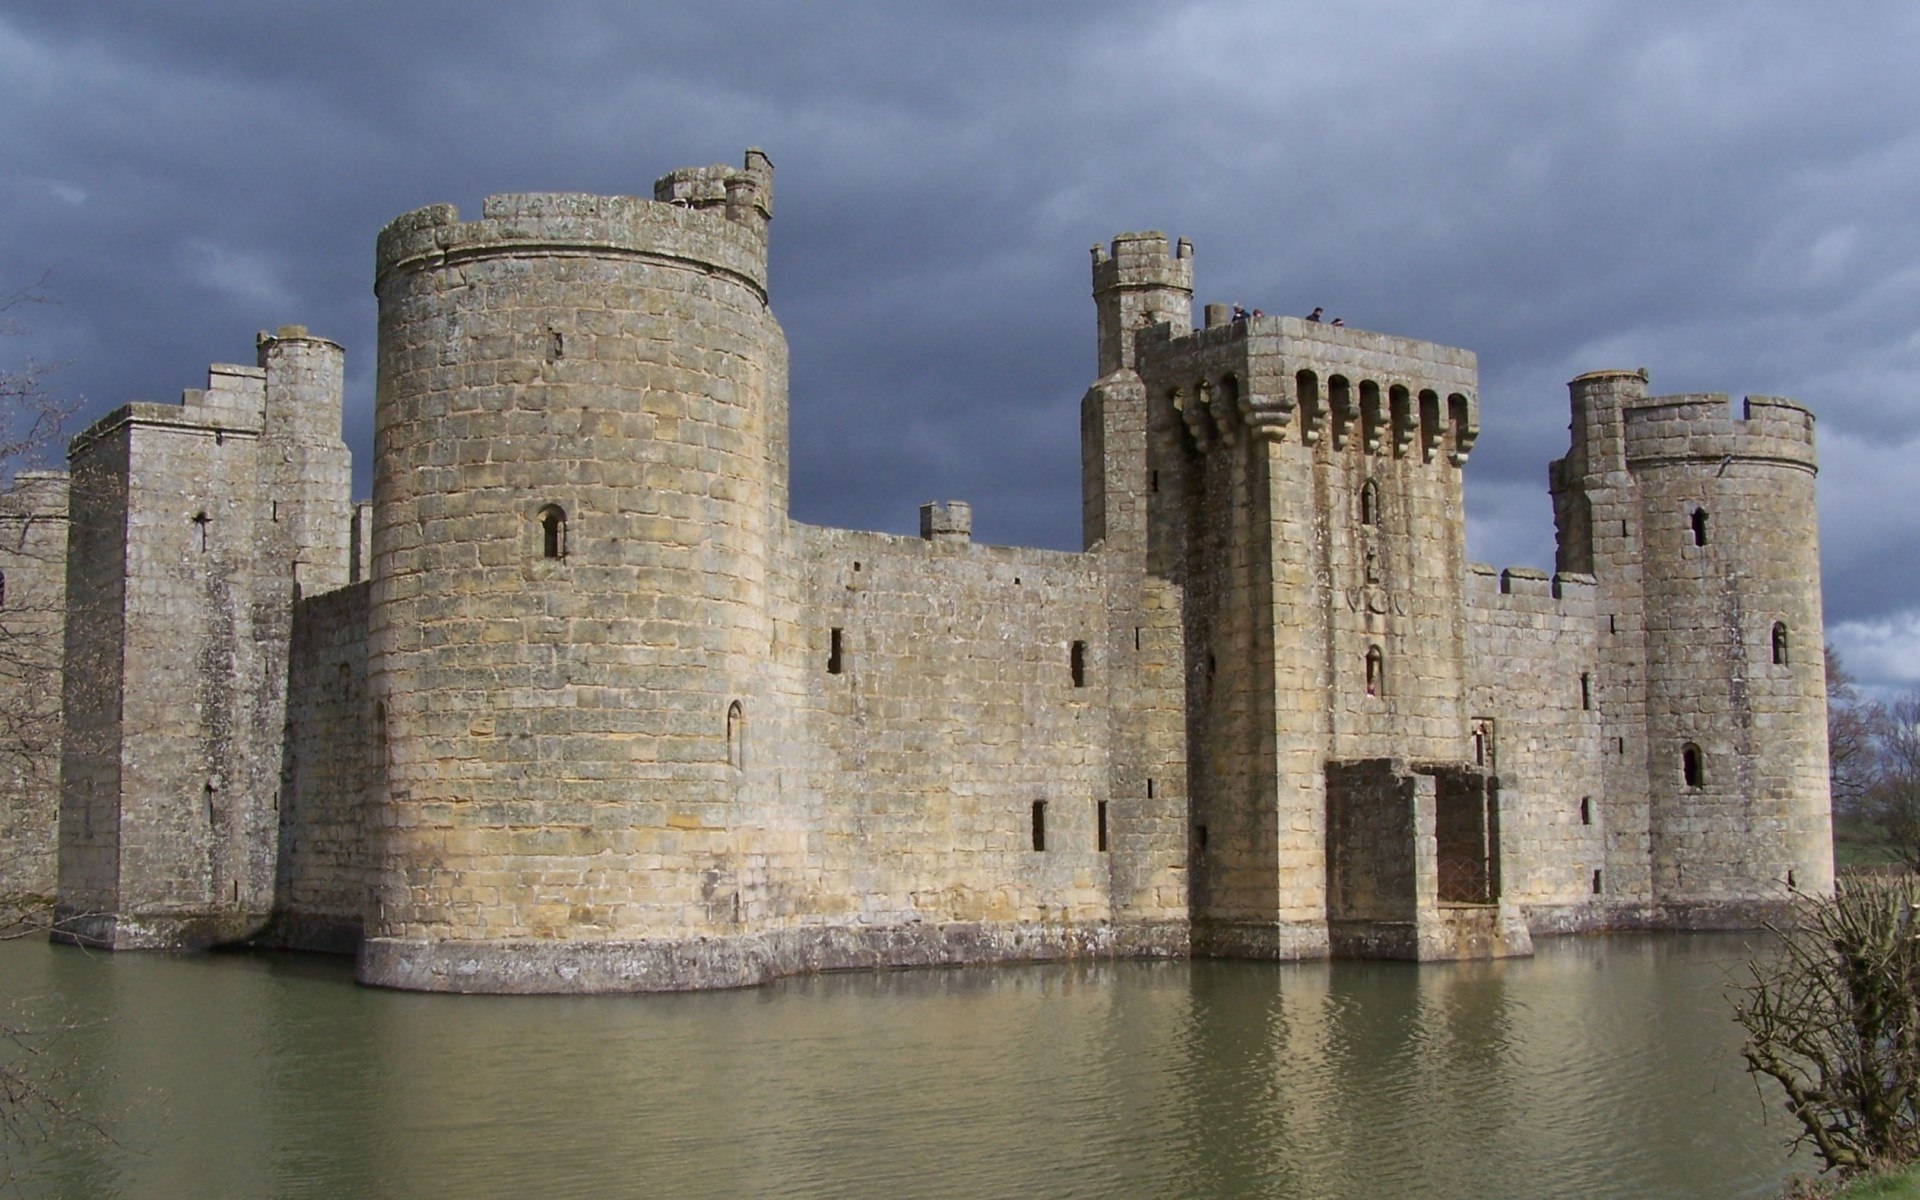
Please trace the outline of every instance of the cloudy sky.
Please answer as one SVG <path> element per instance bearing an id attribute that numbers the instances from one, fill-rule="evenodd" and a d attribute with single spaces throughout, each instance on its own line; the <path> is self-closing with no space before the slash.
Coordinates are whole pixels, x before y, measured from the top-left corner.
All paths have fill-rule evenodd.
<path id="1" fill-rule="evenodd" d="M 980 539 L 1078 547 L 1077 404 L 1094 368 L 1087 247 L 1122 230 L 1157 227 L 1196 243 L 1197 302 L 1238 300 L 1278 313 L 1324 306 L 1353 325 L 1465 346 L 1480 354 L 1483 432 L 1468 469 L 1470 554 L 1498 564 L 1551 565 L 1545 463 L 1566 449 L 1565 381 L 1585 369 L 1648 366 L 1655 391 L 1788 394 L 1818 410 L 1828 632 L 1863 679 L 1885 689 L 1920 683 L 1920 5 L 1893 3 L 1180 3 L 798 3 L 98 2 L 0 0 L 0 289 L 42 277 L 58 305 L 33 307 L 31 335 L 0 340 L 0 368 L 32 356 L 65 364 L 57 380 L 95 416 L 128 399 L 173 400 L 215 361 L 251 361 L 254 330 L 301 322 L 348 349 L 347 437 L 367 491 L 375 309 L 370 288 L 374 233 L 397 213 L 448 200 L 472 215 L 488 192 L 558 189 L 647 195 L 657 174 L 765 147 L 777 168 L 773 303 L 791 341 L 795 516 L 817 522 L 911 532 L 922 499 L 971 499 Z"/>

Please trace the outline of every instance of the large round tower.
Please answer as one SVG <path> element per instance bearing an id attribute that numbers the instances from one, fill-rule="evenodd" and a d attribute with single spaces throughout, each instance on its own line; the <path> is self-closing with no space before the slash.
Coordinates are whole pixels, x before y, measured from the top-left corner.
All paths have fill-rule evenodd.
<path id="1" fill-rule="evenodd" d="M 1812 415 L 1796 404 L 1774 398 L 1749 397 L 1739 418 L 1732 417 L 1725 395 L 1689 395 L 1640 399 L 1624 410 L 1624 450 L 1639 500 L 1645 618 L 1649 832 L 1653 898 L 1670 922 L 1683 926 L 1750 924 L 1762 906 L 1785 899 L 1789 887 L 1820 893 L 1832 888 L 1822 627 Z"/>
<path id="2" fill-rule="evenodd" d="M 771 636 L 765 592 L 770 525 L 784 512 L 785 343 L 767 305 L 765 265 L 772 174 L 765 156 L 749 150 L 744 167 L 679 170 L 656 183 L 654 200 L 562 194 L 490 196 L 476 222 L 441 204 L 398 217 L 379 237 L 375 288 L 380 306 L 369 671 L 386 787 L 377 800 L 374 900 L 359 972 L 366 983 L 459 991 L 578 991 L 651 987 L 671 960 L 675 986 L 724 986 L 737 966 L 689 963 L 689 946 L 743 932 L 734 831 L 750 721 Z"/>

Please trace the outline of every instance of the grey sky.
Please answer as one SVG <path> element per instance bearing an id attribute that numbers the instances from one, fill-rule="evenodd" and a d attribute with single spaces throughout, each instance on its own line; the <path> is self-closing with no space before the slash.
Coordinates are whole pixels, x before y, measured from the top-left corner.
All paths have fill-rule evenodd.
<path id="1" fill-rule="evenodd" d="M 47 3 L 0 1 L 0 284 L 48 277 L 61 305 L 33 311 L 34 336 L 0 343 L 0 353 L 56 359 L 92 417 L 129 398 L 172 399 L 214 360 L 250 360 L 253 330 L 296 322 L 343 342 L 349 354 L 348 430 L 364 491 L 370 439 L 373 235 L 403 210 L 514 189 L 646 193 L 655 175 L 764 146 L 776 164 L 773 301 L 793 348 L 794 515 L 809 521 L 909 531 L 921 499 L 971 499 L 980 538 L 1068 547 L 1078 544 L 1077 405 L 1094 365 L 1086 247 L 1124 229 L 1159 228 L 1195 241 L 1198 297 L 1297 313 L 1320 304 L 1356 325 L 1466 346 L 1480 355 L 1484 431 L 1468 469 L 1470 553 L 1489 562 L 1548 565 L 1552 548 L 1544 464 L 1565 449 L 1565 379 L 1600 366 L 1650 367 L 1655 390 L 1788 394 L 1818 410 L 1828 630 L 1859 674 L 1882 687 L 1920 683 L 1920 325 L 1920 9 L 1898 4 L 1032 3 L 857 4 Z"/>

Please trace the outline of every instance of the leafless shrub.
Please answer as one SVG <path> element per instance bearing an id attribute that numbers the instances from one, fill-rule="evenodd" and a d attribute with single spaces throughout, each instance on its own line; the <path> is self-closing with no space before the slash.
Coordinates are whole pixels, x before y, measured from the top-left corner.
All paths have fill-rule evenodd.
<path id="1" fill-rule="evenodd" d="M 1750 1072 L 1773 1079 L 1785 1094 L 1788 1110 L 1801 1127 L 1792 1144 L 1812 1144 L 1828 1169 L 1851 1174 L 1920 1157 L 1920 880 L 1910 877 L 1843 879 L 1833 897 L 1797 896 L 1791 923 L 1772 927 L 1776 953 L 1755 958 L 1736 1002 L 1736 1017 L 1747 1033 L 1742 1052 Z"/>

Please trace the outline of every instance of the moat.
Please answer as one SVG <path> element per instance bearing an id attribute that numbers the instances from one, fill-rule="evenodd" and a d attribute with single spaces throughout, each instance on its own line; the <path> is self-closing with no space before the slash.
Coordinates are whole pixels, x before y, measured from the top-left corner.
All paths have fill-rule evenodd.
<path id="1" fill-rule="evenodd" d="M 1743 935 L 1640 935 L 1539 941 L 1534 959 L 1443 965 L 1210 962 L 1082 964 L 833 975 L 720 994 L 578 997 L 437 997 L 356 987 L 344 958 L 108 955 L 22 942 L 0 944 L 0 1000 L 16 1023 L 76 1025 L 47 1056 L 84 1076 L 83 1111 L 105 1123 L 117 1145 L 63 1131 L 24 1160 L 26 1197 L 822 1196 L 1765 1197 L 1788 1175 L 1781 1115 L 1767 1112 L 1741 1069 L 1725 994 L 1748 953 Z"/>

